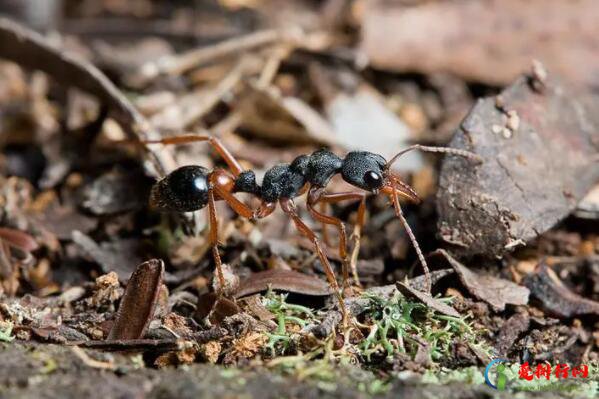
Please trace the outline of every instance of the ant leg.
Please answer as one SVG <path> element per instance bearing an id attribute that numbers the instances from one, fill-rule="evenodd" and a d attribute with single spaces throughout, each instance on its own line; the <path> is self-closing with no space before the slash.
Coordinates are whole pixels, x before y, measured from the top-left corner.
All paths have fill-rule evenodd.
<path id="1" fill-rule="evenodd" d="M 277 206 L 273 203 L 262 202 L 261 206 L 255 211 L 239 200 L 232 194 L 230 190 L 234 181 L 230 174 L 223 170 L 216 170 L 209 175 L 208 203 L 209 211 L 210 240 L 220 286 L 217 294 L 222 295 L 225 285 L 225 280 L 222 268 L 222 262 L 218 248 L 218 223 L 216 209 L 215 192 L 218 196 L 218 199 L 223 200 L 240 216 L 250 219 L 266 217 L 272 213 Z"/>
<path id="2" fill-rule="evenodd" d="M 323 241 L 326 247 L 330 247 L 331 243 L 330 238 L 328 227 L 328 223 L 321 221 L 322 227 L 321 225 L 322 237 Z M 319 213 L 324 214 L 327 212 L 327 207 L 325 202 L 321 202 L 319 203 L 320 209 Z"/>
<path id="3" fill-rule="evenodd" d="M 263 200 L 260 205 L 258 209 L 255 210 L 253 215 L 253 219 L 261 219 L 266 217 L 273 213 L 276 208 L 276 203 L 272 202 L 267 202 Z"/>
<path id="4" fill-rule="evenodd" d="M 354 242 L 350 258 L 350 266 L 352 274 L 355 284 L 359 287 L 361 287 L 357 269 L 357 262 L 359 254 L 362 230 L 365 223 L 366 201 L 365 202 L 366 197 L 364 194 L 361 199 L 358 207 L 356 224 L 354 225 L 354 229 L 351 236 Z"/>
<path id="5" fill-rule="evenodd" d="M 348 316 L 347 310 L 335 276 L 331 266 L 317 236 L 301 219 L 297 213 L 293 201 L 289 199 L 281 199 L 280 201 L 281 209 L 288 215 L 289 215 L 298 231 L 312 241 L 318 256 L 324 268 L 328 280 L 331 287 L 334 291 L 337 297 L 342 315 L 344 325 L 347 324 Z"/>
<path id="6" fill-rule="evenodd" d="M 212 247 L 212 251 L 218 278 L 219 280 L 219 288 L 217 292 L 218 296 L 221 296 L 225 287 L 225 280 L 222 268 L 222 261 L 219 253 L 218 246 L 218 223 L 213 189 L 209 187 L 208 194 L 209 217 L 210 235 L 210 240 Z"/>
<path id="7" fill-rule="evenodd" d="M 221 169 L 217 169 L 210 174 L 209 181 L 214 190 L 218 195 L 218 199 L 223 200 L 240 216 L 249 219 L 260 219 L 269 216 L 276 208 L 276 203 L 262 201 L 260 205 L 257 209 L 253 209 L 235 197 L 231 190 L 234 185 L 234 178 L 226 171 Z"/>
<path id="8" fill-rule="evenodd" d="M 234 178 L 226 170 L 218 169 L 209 174 L 209 181 L 210 185 L 219 197 L 221 199 L 227 202 L 227 203 L 238 215 L 251 220 L 254 216 L 254 210 L 235 197 L 231 191 L 234 185 Z"/>
<path id="9" fill-rule="evenodd" d="M 323 191 L 323 188 L 317 187 L 312 187 L 308 195 L 307 207 L 313 217 L 325 225 L 333 225 L 338 228 L 339 236 L 339 255 L 342 260 L 342 264 L 343 288 L 350 288 L 349 268 L 351 268 L 353 277 L 356 283 L 359 284 L 355 262 L 352 263 L 347 252 L 347 235 L 345 225 L 340 219 L 325 214 L 316 210 L 313 205 L 320 204 L 336 203 L 344 200 L 357 199 L 361 200 L 360 206 L 358 212 L 358 222 L 355 227 L 353 236 L 355 241 L 352 253 L 352 258 L 357 259 L 357 253 L 359 249 L 359 239 L 364 221 L 365 203 L 365 193 L 356 192 L 328 194 Z"/>
<path id="10" fill-rule="evenodd" d="M 393 190 L 392 199 L 395 210 L 396 215 L 400 220 L 409 237 L 414 248 L 417 254 L 419 260 L 422 266 L 425 276 L 426 288 L 426 292 L 430 293 L 432 284 L 431 281 L 430 272 L 426 261 L 418 243 L 415 237 L 411 228 L 406 220 L 400 205 L 397 191 Z"/>
<path id="11" fill-rule="evenodd" d="M 152 144 L 175 145 L 207 141 L 223 159 L 232 172 L 234 176 L 238 176 L 243 170 L 242 166 L 239 163 L 226 147 L 222 143 L 218 138 L 209 135 L 197 134 L 184 134 L 186 135 L 173 136 L 155 140 L 145 140 L 140 143 L 145 144 Z"/>
<path id="12" fill-rule="evenodd" d="M 441 147 L 427 146 L 418 144 L 414 144 L 401 151 L 391 158 L 387 163 L 387 168 L 391 166 L 397 159 L 406 153 L 416 149 L 420 150 L 424 152 L 437 153 L 443 153 L 455 155 L 464 157 L 472 160 L 478 163 L 482 163 L 482 158 L 478 155 L 466 150 L 459 149 L 447 147 Z"/>

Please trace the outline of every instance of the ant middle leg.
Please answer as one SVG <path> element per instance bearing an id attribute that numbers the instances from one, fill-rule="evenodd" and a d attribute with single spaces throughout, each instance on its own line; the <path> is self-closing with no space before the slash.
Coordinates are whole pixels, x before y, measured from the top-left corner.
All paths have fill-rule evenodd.
<path id="1" fill-rule="evenodd" d="M 318 238 L 313 230 L 308 227 L 301 219 L 297 213 L 294 203 L 291 199 L 281 199 L 279 202 L 283 211 L 291 218 L 297 230 L 311 241 L 314 246 L 320 261 L 323 266 L 326 276 L 331 287 L 334 291 L 337 297 L 342 315 L 344 325 L 347 324 L 348 319 L 348 315 L 344 300 L 332 268 Z"/>
<path id="2" fill-rule="evenodd" d="M 365 219 L 365 202 L 366 194 L 361 192 L 325 193 L 322 188 L 316 187 L 312 187 L 309 193 L 307 207 L 313 217 L 324 224 L 333 225 L 338 228 L 339 236 L 339 254 L 342 260 L 343 271 L 343 284 L 344 288 L 350 288 L 349 275 L 349 271 L 351 268 L 352 277 L 356 285 L 360 285 L 356 264 L 359 251 L 361 233 Z M 347 249 L 347 235 L 345 225 L 340 219 L 315 210 L 314 205 L 319 204 L 328 204 L 340 202 L 346 200 L 359 200 L 360 202 L 358 209 L 357 221 L 352 232 L 352 237 L 354 241 L 351 257 L 348 256 Z"/>

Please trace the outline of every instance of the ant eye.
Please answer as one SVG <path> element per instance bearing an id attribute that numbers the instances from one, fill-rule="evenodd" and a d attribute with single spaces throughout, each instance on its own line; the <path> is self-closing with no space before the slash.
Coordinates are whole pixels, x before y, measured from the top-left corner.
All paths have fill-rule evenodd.
<path id="1" fill-rule="evenodd" d="M 382 186 L 383 179 L 381 175 L 373 171 L 367 171 L 364 177 L 364 180 L 369 187 L 373 189 L 374 189 L 378 188 Z"/>

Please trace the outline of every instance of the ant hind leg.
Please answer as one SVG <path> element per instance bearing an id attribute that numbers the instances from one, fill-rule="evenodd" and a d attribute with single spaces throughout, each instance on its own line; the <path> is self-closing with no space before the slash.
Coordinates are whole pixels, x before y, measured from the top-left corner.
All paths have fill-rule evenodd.
<path id="1" fill-rule="evenodd" d="M 218 138 L 205 134 L 185 134 L 183 135 L 173 136 L 155 140 L 147 140 L 140 142 L 143 144 L 152 144 L 175 145 L 187 144 L 195 142 L 208 142 L 221 157 L 225 162 L 235 177 L 238 176 L 243 170 L 243 168 L 231 153 Z"/>
<path id="2" fill-rule="evenodd" d="M 217 293 L 220 297 L 222 295 L 225 287 L 225 280 L 222 268 L 222 262 L 218 248 L 218 222 L 213 189 L 211 187 L 208 191 L 209 222 L 210 230 L 210 241 L 212 246 L 212 250 L 219 286 Z"/>

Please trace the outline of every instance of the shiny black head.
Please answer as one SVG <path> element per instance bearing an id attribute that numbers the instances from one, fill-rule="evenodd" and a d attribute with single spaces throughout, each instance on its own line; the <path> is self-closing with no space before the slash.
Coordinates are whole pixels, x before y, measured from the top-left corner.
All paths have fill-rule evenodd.
<path id="1" fill-rule="evenodd" d="M 209 170 L 200 166 L 183 166 L 172 172 L 153 186 L 150 196 L 150 205 L 162 211 L 189 212 L 201 209 L 207 205 L 208 201 L 208 178 Z"/>
<path id="2" fill-rule="evenodd" d="M 370 191 L 375 193 L 382 188 L 385 182 L 385 171 L 386 161 L 382 156 L 370 152 L 360 151 L 355 151 L 347 154 L 343 162 L 341 173 L 344 180 L 350 184 L 365 190 Z"/>

